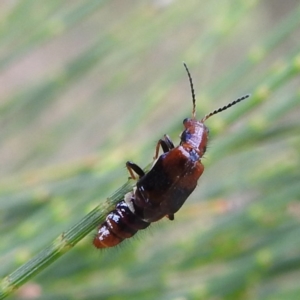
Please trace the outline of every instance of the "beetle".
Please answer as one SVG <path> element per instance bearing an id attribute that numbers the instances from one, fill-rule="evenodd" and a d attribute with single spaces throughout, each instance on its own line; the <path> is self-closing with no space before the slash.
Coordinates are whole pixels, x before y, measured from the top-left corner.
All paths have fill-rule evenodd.
<path id="1" fill-rule="evenodd" d="M 184 129 L 180 136 L 180 143 L 176 148 L 167 134 L 157 142 L 155 153 L 153 167 L 146 173 L 135 163 L 127 161 L 126 166 L 132 179 L 137 179 L 136 185 L 131 192 L 127 193 L 125 196 L 107 216 L 105 220 L 99 227 L 96 235 L 93 241 L 94 246 L 98 248 L 103 248 L 114 247 L 120 243 L 125 239 L 132 237 L 137 231 L 147 228 L 151 223 L 159 220 L 166 216 L 171 220 L 174 220 L 174 216 L 197 186 L 197 183 L 204 170 L 201 160 L 206 151 L 209 133 L 209 130 L 204 123 L 210 117 L 246 99 L 250 95 L 246 95 L 204 116 L 200 121 L 196 120 L 196 102 L 194 89 L 192 79 L 187 65 L 184 63 L 189 79 L 192 95 L 192 101 L 193 105 L 192 114 L 192 118 L 187 118 L 183 120 Z M 163 154 L 158 155 L 161 147 Z"/>

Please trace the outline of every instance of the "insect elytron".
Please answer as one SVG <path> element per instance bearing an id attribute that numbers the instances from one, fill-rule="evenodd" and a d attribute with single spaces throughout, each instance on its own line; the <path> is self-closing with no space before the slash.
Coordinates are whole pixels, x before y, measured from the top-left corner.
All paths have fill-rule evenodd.
<path id="1" fill-rule="evenodd" d="M 135 174 L 139 175 L 136 185 L 133 190 L 126 195 L 107 216 L 105 221 L 99 227 L 97 233 L 93 241 L 94 246 L 98 248 L 104 248 L 116 246 L 124 240 L 133 236 L 139 230 L 147 228 L 151 223 L 159 220 L 166 216 L 169 220 L 174 220 L 174 215 L 181 207 L 196 187 L 198 181 L 204 170 L 201 160 L 206 151 L 209 133 L 208 129 L 204 123 L 207 119 L 216 114 L 223 111 L 249 97 L 249 95 L 245 95 L 226 105 L 206 115 L 199 121 L 196 120 L 196 102 L 194 89 L 192 79 L 189 71 L 185 63 L 184 63 L 189 79 L 192 95 L 192 101 L 193 105 L 192 114 L 192 118 L 187 118 L 183 120 L 184 129 L 180 137 L 180 141 L 179 145 L 175 147 L 168 135 L 164 135 L 164 137 L 158 141 L 155 151 L 155 161 L 151 169 L 146 173 L 135 163 L 129 161 L 125 164 L 132 179 L 137 179 Z M 159 151 L 161 147 L 163 154 L 159 155 Z"/>

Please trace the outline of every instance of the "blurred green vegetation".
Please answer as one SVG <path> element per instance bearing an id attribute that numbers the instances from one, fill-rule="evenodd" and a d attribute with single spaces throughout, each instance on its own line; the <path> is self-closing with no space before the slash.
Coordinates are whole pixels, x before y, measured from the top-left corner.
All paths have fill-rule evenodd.
<path id="1" fill-rule="evenodd" d="M 0 276 L 4 277 L 32 258 L 55 238 L 77 223 L 96 206 L 102 203 L 127 180 L 128 175 L 124 166 L 129 159 L 144 167 L 152 161 L 156 141 L 167 132 L 176 144 L 182 127 L 182 120 L 191 115 L 191 95 L 187 76 L 181 61 L 187 62 L 192 74 L 196 92 L 198 118 L 246 93 L 253 93 L 250 99 L 208 120 L 211 136 L 209 148 L 203 162 L 205 170 L 198 187 L 172 222 L 164 220 L 115 249 L 97 251 L 90 245 L 94 232 L 12 295 L 9 299 L 152 299 L 203 299 L 207 300 L 226 299 L 299 299 L 300 250 L 300 128 L 299 124 L 300 104 L 300 6 L 298 1 L 266 1 L 244 0 L 208 1 L 187 0 L 183 2 L 170 0 L 126 1 L 3 1 L 0 5 L 0 124 L 0 237 Z"/>

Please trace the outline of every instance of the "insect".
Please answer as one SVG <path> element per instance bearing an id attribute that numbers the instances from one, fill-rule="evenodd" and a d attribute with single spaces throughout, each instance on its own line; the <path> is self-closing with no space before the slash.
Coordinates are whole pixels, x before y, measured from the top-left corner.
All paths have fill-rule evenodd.
<path id="1" fill-rule="evenodd" d="M 174 220 L 174 215 L 181 207 L 196 187 L 198 181 L 204 170 L 201 160 L 206 151 L 208 139 L 209 131 L 204 122 L 212 116 L 227 109 L 228 108 L 249 97 L 249 94 L 241 97 L 221 108 L 217 109 L 206 115 L 199 121 L 196 120 L 196 105 L 195 94 L 192 79 L 189 71 L 185 63 L 184 63 L 189 79 L 192 95 L 192 101 L 193 105 L 192 114 L 192 118 L 187 118 L 183 120 L 184 129 L 180 137 L 180 143 L 176 148 L 168 135 L 164 135 L 158 142 L 155 150 L 154 163 L 151 169 L 146 173 L 137 165 L 132 162 L 127 161 L 126 166 L 132 179 L 137 179 L 135 173 L 139 177 L 133 190 L 126 195 L 107 216 L 105 221 L 99 226 L 98 231 L 93 241 L 94 246 L 98 248 L 104 248 L 116 246 L 124 240 L 133 236 L 139 230 L 147 228 L 151 223 L 159 220 L 166 216 L 171 220 Z M 159 156 L 160 147 L 164 153 Z"/>

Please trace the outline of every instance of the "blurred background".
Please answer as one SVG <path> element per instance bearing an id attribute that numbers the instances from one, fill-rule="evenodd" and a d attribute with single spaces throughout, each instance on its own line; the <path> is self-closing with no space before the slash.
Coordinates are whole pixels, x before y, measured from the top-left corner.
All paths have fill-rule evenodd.
<path id="1" fill-rule="evenodd" d="M 172 222 L 164 220 L 117 248 L 103 251 L 95 250 L 91 244 L 94 232 L 84 239 L 75 247 L 12 295 L 10 299 L 168 299 L 178 300 L 195 299 L 215 300 L 224 299 L 299 299 L 300 291 L 300 183 L 300 131 L 299 124 L 300 102 L 300 5 L 298 0 L 247 0 L 203 1 L 195 0 L 95 1 L 19 1 L 5 0 L 0 2 L 0 204 L 0 276 L 5 276 L 30 259 L 51 242 L 54 238 L 84 217 L 89 211 L 102 202 L 124 183 L 128 176 L 124 163 L 130 159 L 143 168 L 151 162 L 157 140 L 166 132 L 177 145 L 183 118 L 191 116 L 192 100 L 187 74 L 181 62 L 186 61 L 192 75 L 196 93 L 198 118 L 246 93 L 253 94 L 248 100 L 208 120 L 206 124 L 210 129 L 210 143 L 203 162 L 205 169 L 197 188 Z"/>

